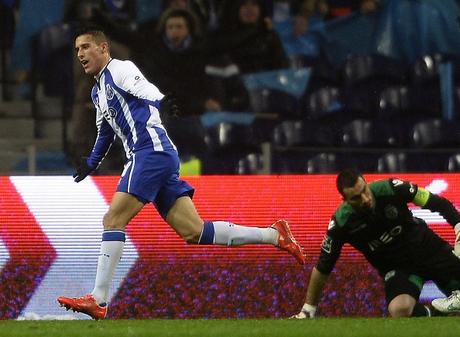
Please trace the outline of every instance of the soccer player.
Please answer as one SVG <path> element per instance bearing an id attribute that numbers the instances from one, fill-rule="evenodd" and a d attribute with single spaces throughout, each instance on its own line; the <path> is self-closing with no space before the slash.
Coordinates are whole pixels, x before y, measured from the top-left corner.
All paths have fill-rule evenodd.
<path id="1" fill-rule="evenodd" d="M 80 182 L 99 166 L 117 135 L 121 139 L 126 153 L 127 161 L 108 211 L 103 218 L 103 232 L 94 288 L 91 293 L 79 298 L 59 297 L 57 302 L 68 310 L 70 309 L 87 314 L 96 320 L 106 318 L 109 287 L 115 270 L 122 255 L 125 239 L 125 228 L 131 219 L 148 203 L 153 203 L 162 217 L 187 243 L 209 245 L 213 244 L 235 246 L 246 244 L 271 244 L 292 254 L 300 264 L 305 264 L 305 257 L 301 247 L 294 238 L 286 221 L 280 219 L 268 228 L 248 227 L 222 221 L 203 221 L 197 212 L 192 201 L 194 190 L 189 184 L 179 178 L 179 157 L 175 147 L 162 124 L 159 113 L 177 112 L 178 106 L 168 96 L 164 96 L 153 84 L 149 82 L 131 61 L 123 61 L 111 58 L 108 41 L 103 31 L 93 27 L 83 30 L 77 34 L 75 41 L 76 53 L 85 73 L 96 78 L 91 94 L 96 110 L 97 137 L 89 158 L 83 158 L 74 177 L 76 182 Z"/>
<path id="2" fill-rule="evenodd" d="M 348 243 L 363 254 L 372 266 L 376 268 L 383 281 L 389 315 L 395 317 L 430 316 L 431 310 L 418 302 L 423 284 L 426 280 L 433 280 L 444 293 L 449 294 L 460 287 L 460 260 L 452 250 L 451 246 L 432 231 L 423 220 L 414 217 L 406 204 L 412 203 L 426 209 L 440 213 L 455 230 L 458 235 L 460 231 L 460 215 L 451 202 L 412 183 L 394 178 L 376 181 L 368 184 L 361 174 L 354 170 L 344 170 L 337 175 L 336 186 L 344 201 L 335 212 L 330 222 L 322 243 L 319 261 L 312 271 L 304 304 L 300 312 L 292 318 L 315 318 L 318 303 L 327 279 L 339 257 L 343 244 Z"/>

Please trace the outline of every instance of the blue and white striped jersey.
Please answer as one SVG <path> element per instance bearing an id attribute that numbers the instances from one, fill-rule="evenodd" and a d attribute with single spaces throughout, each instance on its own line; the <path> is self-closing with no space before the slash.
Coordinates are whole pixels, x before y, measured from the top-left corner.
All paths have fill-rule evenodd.
<path id="1" fill-rule="evenodd" d="M 146 79 L 133 62 L 112 59 L 101 72 L 91 92 L 92 100 L 96 108 L 97 139 L 87 163 L 92 167 L 98 167 L 110 148 L 117 135 L 122 141 L 128 160 L 134 152 L 147 149 L 154 151 L 176 151 L 176 147 L 169 138 L 159 116 L 159 103 L 164 96 L 159 89 Z"/>

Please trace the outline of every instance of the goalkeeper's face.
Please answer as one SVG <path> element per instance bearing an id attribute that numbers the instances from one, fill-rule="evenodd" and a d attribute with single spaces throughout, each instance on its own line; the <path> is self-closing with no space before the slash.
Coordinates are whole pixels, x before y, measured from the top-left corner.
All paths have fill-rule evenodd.
<path id="1" fill-rule="evenodd" d="M 343 188 L 343 199 L 351 206 L 356 210 L 361 212 L 365 212 L 370 211 L 375 207 L 375 199 L 368 185 L 365 180 L 361 177 L 359 177 L 355 185 L 351 187 Z"/>

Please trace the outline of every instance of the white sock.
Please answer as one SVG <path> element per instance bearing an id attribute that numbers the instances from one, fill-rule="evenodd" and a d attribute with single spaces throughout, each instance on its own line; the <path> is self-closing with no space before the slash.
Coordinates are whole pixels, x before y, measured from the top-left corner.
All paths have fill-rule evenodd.
<path id="1" fill-rule="evenodd" d="M 99 255 L 94 289 L 91 293 L 99 304 L 107 303 L 110 285 L 116 268 L 117 267 L 122 255 L 124 247 L 124 241 L 102 241 Z"/>
<path id="2" fill-rule="evenodd" d="M 278 241 L 278 231 L 270 227 L 266 228 L 251 227 L 238 225 L 229 222 L 219 221 L 213 221 L 215 234 L 214 243 L 216 244 L 232 246 L 237 246 L 245 244 L 268 244 L 277 245 Z"/>

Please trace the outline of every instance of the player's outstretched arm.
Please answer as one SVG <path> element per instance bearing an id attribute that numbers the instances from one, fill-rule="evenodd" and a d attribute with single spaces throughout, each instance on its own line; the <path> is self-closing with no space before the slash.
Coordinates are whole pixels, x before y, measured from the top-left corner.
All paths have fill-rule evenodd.
<path id="1" fill-rule="evenodd" d="M 429 196 L 426 198 L 426 202 L 421 204 L 414 201 L 414 203 L 435 212 L 439 212 L 447 221 L 450 225 L 454 227 L 456 237 L 454 245 L 454 254 L 460 257 L 460 214 L 457 210 L 455 206 L 447 199 L 441 196 L 427 192 Z M 424 189 L 419 188 L 420 191 Z"/>

